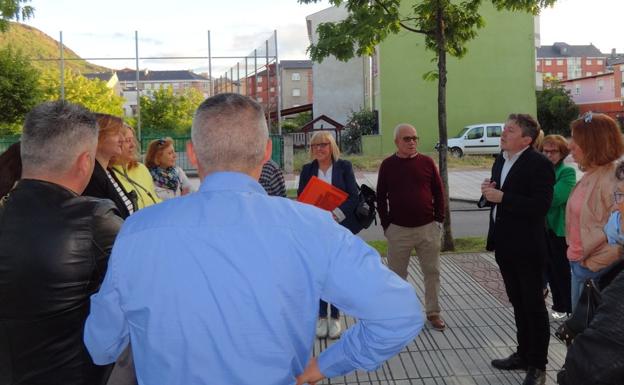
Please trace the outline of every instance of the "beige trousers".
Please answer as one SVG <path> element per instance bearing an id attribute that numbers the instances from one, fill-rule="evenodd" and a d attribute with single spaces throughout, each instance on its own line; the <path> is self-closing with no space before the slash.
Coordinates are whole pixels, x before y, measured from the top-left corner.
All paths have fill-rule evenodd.
<path id="1" fill-rule="evenodd" d="M 439 315 L 440 311 L 439 301 L 440 283 L 440 268 L 439 255 L 441 239 L 441 230 L 437 222 L 433 221 L 432 223 L 417 227 L 403 227 L 391 223 L 384 233 L 388 241 L 388 267 L 403 279 L 407 279 L 409 259 L 412 249 L 415 249 L 421 270 L 424 277 L 425 309 L 427 316 Z"/>

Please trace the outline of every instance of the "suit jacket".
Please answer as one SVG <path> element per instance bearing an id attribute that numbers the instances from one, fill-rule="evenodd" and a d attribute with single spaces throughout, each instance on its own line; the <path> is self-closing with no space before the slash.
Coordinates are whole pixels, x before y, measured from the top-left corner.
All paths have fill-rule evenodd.
<path id="1" fill-rule="evenodd" d="M 501 189 L 500 184 L 502 168 L 505 160 L 501 153 L 493 165 L 491 179 L 504 193 L 502 202 L 495 204 L 488 202 L 491 207 L 490 216 L 490 222 L 486 249 L 490 251 L 495 251 L 497 257 L 506 258 L 522 258 L 528 260 L 543 259 L 547 253 L 546 242 L 546 216 L 552 201 L 555 176 L 552 162 L 529 146 L 519 157 L 509 171 Z M 496 217 L 494 221 L 494 207 L 496 207 Z"/>
<path id="2" fill-rule="evenodd" d="M 340 210 L 345 214 L 345 219 L 340 224 L 349 229 L 353 234 L 357 234 L 362 228 L 355 216 L 355 210 L 358 204 L 358 195 L 359 191 L 352 167 L 350 161 L 338 159 L 333 163 L 332 174 L 332 185 L 348 193 L 348 198 L 343 204 L 339 206 Z M 304 165 L 300 174 L 299 183 L 297 194 L 300 195 L 303 190 L 312 176 L 318 176 L 318 172 L 319 168 L 318 161 L 316 160 Z"/>
<path id="3" fill-rule="evenodd" d="M 112 200 L 117 208 L 120 215 L 124 220 L 126 218 L 131 214 L 122 199 L 109 179 L 104 168 L 96 161 L 92 176 L 82 195 Z M 114 174 L 112 174 L 115 179 L 127 196 L 127 192 Z M 136 212 L 136 207 L 133 208 Z"/>

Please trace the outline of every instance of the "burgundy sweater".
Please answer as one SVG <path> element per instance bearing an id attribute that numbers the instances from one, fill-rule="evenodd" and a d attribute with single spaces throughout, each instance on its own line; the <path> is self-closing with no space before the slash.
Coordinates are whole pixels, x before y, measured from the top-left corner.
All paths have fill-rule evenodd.
<path id="1" fill-rule="evenodd" d="M 380 166 L 377 187 L 377 204 L 382 226 L 385 230 L 391 223 L 405 227 L 415 227 L 424 225 L 434 221 L 443 222 L 445 209 L 442 182 L 437 168 L 433 160 L 429 157 L 419 153 L 413 158 L 400 158 L 395 154 L 385 159 Z"/>

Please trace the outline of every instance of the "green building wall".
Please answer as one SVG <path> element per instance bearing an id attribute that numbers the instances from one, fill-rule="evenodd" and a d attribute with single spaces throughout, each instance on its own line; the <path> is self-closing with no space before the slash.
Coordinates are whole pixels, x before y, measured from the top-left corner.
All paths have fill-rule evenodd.
<path id="1" fill-rule="evenodd" d="M 447 91 L 447 124 L 449 137 L 455 136 L 464 125 L 493 122 L 504 122 L 509 113 L 518 112 L 536 114 L 534 17 L 528 13 L 497 12 L 487 0 L 480 10 L 486 23 L 485 27 L 479 30 L 477 38 L 468 43 L 468 54 L 461 59 L 447 57 L 448 74 Z M 405 122 L 412 124 L 417 128 L 420 138 L 419 151 L 425 153 L 434 152 L 434 146 L 438 141 L 437 104 L 437 81 L 424 81 L 421 75 L 437 68 L 437 64 L 431 61 L 433 54 L 425 49 L 422 35 L 406 31 L 385 40 L 379 47 L 379 89 L 374 102 L 380 113 L 381 138 L 370 138 L 364 149 L 369 149 L 371 153 L 380 148 L 382 152 L 388 154 L 394 151 L 393 130 L 397 124 Z"/>

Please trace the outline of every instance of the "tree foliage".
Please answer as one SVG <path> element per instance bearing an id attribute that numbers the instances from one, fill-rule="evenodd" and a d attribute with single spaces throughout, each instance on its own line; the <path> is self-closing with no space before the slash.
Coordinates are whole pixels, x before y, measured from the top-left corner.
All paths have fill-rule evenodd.
<path id="1" fill-rule="evenodd" d="M 118 116 L 123 115 L 123 107 L 124 99 L 115 94 L 114 90 L 107 87 L 104 81 L 97 79 L 89 79 L 66 68 L 64 75 L 65 99 L 71 102 L 80 104 L 92 111 L 97 112 L 106 113 Z M 56 100 L 61 98 L 61 81 L 58 71 L 48 70 L 43 72 L 40 81 L 40 85 L 45 100 Z"/>
<path id="2" fill-rule="evenodd" d="M 545 134 L 560 134 L 566 136 L 570 136 L 570 123 L 578 117 L 579 111 L 571 96 L 569 91 L 559 84 L 555 83 L 541 91 L 537 91 L 537 110 L 538 120 Z"/>
<path id="3" fill-rule="evenodd" d="M 286 133 L 290 133 L 298 131 L 299 129 L 307 123 L 312 120 L 312 112 L 302 112 L 298 114 L 293 118 L 289 119 L 284 119 L 281 126 L 282 128 L 282 132 Z"/>
<path id="4" fill-rule="evenodd" d="M 440 148 L 439 155 L 440 174 L 445 188 L 446 210 L 444 229 L 444 250 L 454 249 L 451 232 L 448 196 L 447 147 L 446 89 L 447 75 L 446 65 L 447 55 L 459 58 L 463 57 L 467 51 L 466 44 L 477 36 L 477 32 L 485 23 L 478 10 L 484 0 L 403 0 L 329 0 L 330 4 L 337 6 L 344 4 L 349 14 L 343 21 L 322 23 L 317 27 L 318 43 L 308 48 L 312 60 L 319 62 L 329 55 L 335 56 L 338 60 L 346 61 L 355 56 L 370 55 L 374 52 L 375 47 L 388 37 L 404 30 L 424 35 L 426 48 L 434 53 L 433 61 L 438 65 L 423 75 L 425 79 L 438 81 L 438 127 Z M 489 0 L 498 10 L 525 11 L 536 15 L 542 7 L 554 4 L 556 0 Z M 320 0 L 297 0 L 301 3 L 312 3 Z"/>
<path id="5" fill-rule="evenodd" d="M 377 127 L 377 119 L 375 113 L 369 110 L 364 109 L 356 112 L 352 112 L 345 127 L 345 131 L 343 133 L 341 138 L 342 150 L 349 154 L 362 153 L 362 140 L 361 142 L 362 135 L 366 135 L 375 134 Z"/>
<path id="6" fill-rule="evenodd" d="M 30 0 L 0 0 L 0 32 L 5 32 L 9 27 L 9 20 L 16 20 L 16 21 L 29 19 L 30 17 L 34 16 L 34 7 L 24 4 L 30 2 Z"/>
<path id="7" fill-rule="evenodd" d="M 16 50 L 9 46 L 0 50 L 0 100 L 2 103 L 0 110 L 0 120 L 1 134 L 5 135 L 19 132 L 21 123 L 26 113 L 40 101 L 41 95 L 38 86 L 39 73 L 22 54 L 20 50 Z"/>
<path id="8" fill-rule="evenodd" d="M 154 91 L 151 97 L 145 96 L 141 96 L 140 100 L 141 104 L 141 125 L 144 127 L 142 131 L 144 135 L 158 135 L 162 134 L 175 135 L 188 135 L 191 127 L 194 112 L 204 99 L 203 94 L 198 90 L 194 88 L 185 89 L 181 95 L 175 95 L 171 86 Z"/>

